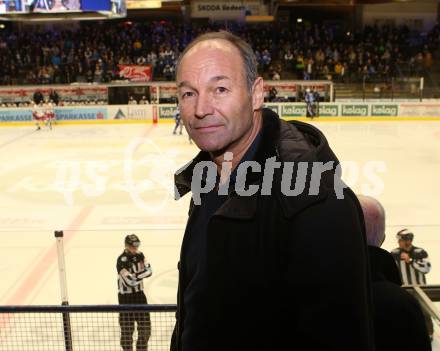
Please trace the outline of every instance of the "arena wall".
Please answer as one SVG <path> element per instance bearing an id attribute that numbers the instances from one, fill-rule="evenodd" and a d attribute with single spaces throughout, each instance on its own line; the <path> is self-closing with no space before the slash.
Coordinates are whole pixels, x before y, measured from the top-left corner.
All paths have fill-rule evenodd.
<path id="1" fill-rule="evenodd" d="M 351 102 L 335 103 L 319 103 L 319 120 L 332 120 L 336 118 L 342 120 L 363 120 L 368 119 L 381 120 L 440 120 L 440 101 L 433 102 Z M 57 123 L 61 124 L 96 123 L 130 123 L 173 122 L 177 106 L 173 104 L 161 104 L 159 105 L 94 105 L 58 107 L 54 109 Z M 0 126 L 33 124 L 32 108 L 0 108 Z M 306 115 L 306 103 L 266 103 L 266 107 L 272 109 L 285 119 L 304 119 Z"/>

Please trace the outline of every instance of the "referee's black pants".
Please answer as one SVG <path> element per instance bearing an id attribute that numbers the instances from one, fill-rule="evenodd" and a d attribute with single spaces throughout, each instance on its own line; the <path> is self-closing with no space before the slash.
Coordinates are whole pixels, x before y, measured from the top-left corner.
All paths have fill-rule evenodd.
<path id="1" fill-rule="evenodd" d="M 133 351 L 133 335 L 135 327 L 135 323 L 137 323 L 137 330 L 138 336 L 136 344 L 136 351 L 148 351 L 148 342 L 151 335 L 151 321 L 149 312 L 121 312 L 119 315 L 119 323 L 121 331 L 120 343 L 123 350 L 126 351 Z M 119 294 L 118 299 L 120 304 L 147 304 L 147 300 L 143 291 L 142 291 L 130 294 Z"/>

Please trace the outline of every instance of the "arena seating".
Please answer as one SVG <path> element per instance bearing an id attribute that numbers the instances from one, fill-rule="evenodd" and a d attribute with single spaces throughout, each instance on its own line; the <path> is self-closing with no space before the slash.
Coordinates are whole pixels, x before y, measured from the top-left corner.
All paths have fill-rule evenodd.
<path id="1" fill-rule="evenodd" d="M 21 31 L 12 26 L 0 31 L 0 85 L 41 84 L 68 84 L 74 82 L 107 82 L 119 79 L 119 64 L 152 64 L 154 80 L 173 80 L 175 63 L 182 48 L 198 34 L 206 31 L 226 29 L 240 35 L 251 43 L 256 51 L 260 72 L 267 79 L 329 79 L 340 83 L 349 84 L 365 79 L 387 81 L 393 77 L 430 75 L 439 57 L 440 27 L 436 26 L 428 33 L 413 32 L 406 27 L 366 27 L 359 33 L 346 32 L 332 26 L 295 24 L 290 26 L 272 24 L 271 26 L 230 24 L 226 25 L 182 24 L 169 21 L 152 22 L 116 21 L 90 24 L 82 21 L 76 30 Z"/>

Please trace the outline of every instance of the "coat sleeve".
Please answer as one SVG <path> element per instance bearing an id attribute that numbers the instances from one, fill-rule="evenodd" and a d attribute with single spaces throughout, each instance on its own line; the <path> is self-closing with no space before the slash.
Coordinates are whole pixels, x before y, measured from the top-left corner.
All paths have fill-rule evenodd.
<path id="1" fill-rule="evenodd" d="M 357 200 L 351 191 L 347 191 L 343 200 L 330 195 L 325 200 L 306 209 L 292 218 L 287 241 L 287 268 L 285 273 L 291 302 L 289 308 L 295 332 L 308 345 L 312 340 L 313 346 L 308 350 L 369 351 L 374 349 L 371 316 L 372 305 L 371 300 L 371 287 L 365 238 L 363 232 L 363 217 L 359 210 Z"/>
<path id="2" fill-rule="evenodd" d="M 177 332 L 176 325 L 175 325 L 172 333 L 170 347 L 170 351 L 178 351 L 177 342 Z"/>
<path id="3" fill-rule="evenodd" d="M 179 342 L 177 332 L 177 328 L 179 321 L 179 306 L 180 280 L 179 282 L 177 294 L 177 310 L 175 314 L 175 317 L 176 321 L 173 330 L 170 343 L 170 351 L 178 351 L 179 349 L 178 344 Z M 179 281 L 180 279 L 180 269 L 181 265 L 180 260 L 177 265 L 177 268 L 179 272 Z"/>

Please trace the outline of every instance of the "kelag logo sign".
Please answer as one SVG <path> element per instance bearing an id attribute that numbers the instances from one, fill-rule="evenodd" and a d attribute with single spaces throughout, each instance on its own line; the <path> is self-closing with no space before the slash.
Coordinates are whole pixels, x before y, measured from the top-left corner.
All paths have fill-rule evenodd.
<path id="1" fill-rule="evenodd" d="M 324 104 L 320 104 L 319 107 L 319 116 L 323 116 L 336 117 L 340 114 L 338 114 L 338 110 L 339 110 L 337 105 Z"/>
<path id="2" fill-rule="evenodd" d="M 284 105 L 282 106 L 281 115 L 284 117 L 302 117 L 306 116 L 306 106 L 305 104 L 303 105 Z"/>
<path id="3" fill-rule="evenodd" d="M 397 116 L 398 114 L 398 105 L 396 104 L 373 104 L 372 107 L 372 116 Z"/>
<path id="4" fill-rule="evenodd" d="M 276 113 L 277 114 L 279 114 L 279 106 L 276 104 L 268 104 L 270 105 L 265 104 L 264 107 L 269 109 Z"/>
<path id="5" fill-rule="evenodd" d="M 341 114 L 343 116 L 368 116 L 368 105 L 350 105 L 342 104 L 341 109 L 342 109 Z"/>
<path id="6" fill-rule="evenodd" d="M 176 106 L 159 106 L 159 118 L 170 119 L 170 118 L 174 118 L 175 114 L 176 114 L 177 108 Z"/>

